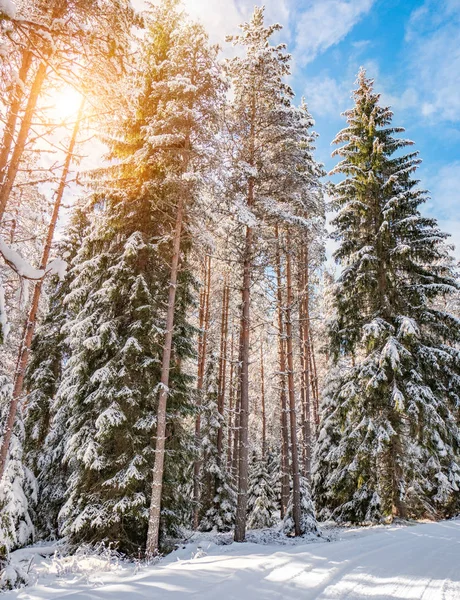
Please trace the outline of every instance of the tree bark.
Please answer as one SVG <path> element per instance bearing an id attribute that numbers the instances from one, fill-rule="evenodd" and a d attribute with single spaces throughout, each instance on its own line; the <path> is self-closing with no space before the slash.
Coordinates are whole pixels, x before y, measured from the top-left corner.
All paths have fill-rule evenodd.
<path id="1" fill-rule="evenodd" d="M 223 429 L 224 419 L 225 397 L 226 376 L 227 358 L 228 317 L 229 305 L 229 288 L 225 279 L 223 291 L 222 305 L 221 328 L 220 354 L 219 361 L 218 392 L 218 399 L 217 406 L 219 414 L 221 418 L 217 434 L 217 460 L 220 464 L 223 454 Z"/>
<path id="2" fill-rule="evenodd" d="M 240 429 L 241 384 L 242 347 L 242 331 L 240 328 L 239 339 L 238 354 L 237 377 L 237 385 L 234 414 L 233 445 L 233 459 L 232 470 L 234 478 L 235 488 L 238 484 L 239 439 Z"/>
<path id="3" fill-rule="evenodd" d="M 36 106 L 46 75 L 47 68 L 45 63 L 41 62 L 38 67 L 32 86 L 25 111 L 8 168 L 4 170 L 4 175 L 2 184 L 0 190 L 0 223 L 2 222 L 8 200 L 16 178 L 20 163 L 26 144 Z"/>
<path id="4" fill-rule="evenodd" d="M 288 432 L 287 409 L 286 382 L 286 362 L 284 332 L 283 303 L 282 280 L 281 257 L 278 226 L 275 227 L 276 247 L 276 256 L 277 300 L 278 328 L 279 332 L 278 337 L 279 364 L 280 374 L 280 394 L 281 416 L 281 518 L 283 518 L 286 512 L 289 500 L 290 493 L 289 476 L 289 437 Z"/>
<path id="5" fill-rule="evenodd" d="M 318 433 L 319 425 L 320 421 L 319 408 L 319 388 L 317 371 L 316 362 L 312 332 L 311 323 L 309 323 L 309 342 L 311 361 L 312 380 L 313 396 L 314 408 L 315 430 L 315 435 L 319 434 Z"/>
<path id="6" fill-rule="evenodd" d="M 22 101 L 24 94 L 24 88 L 27 77 L 32 61 L 32 54 L 28 49 L 23 49 L 22 54 L 22 60 L 18 75 L 19 80 L 16 84 L 12 96 L 12 100 L 9 108 L 7 121 L 5 125 L 1 147 L 0 158 L 0 186 L 2 185 L 11 148 L 13 141 Z"/>
<path id="7" fill-rule="evenodd" d="M 146 555 L 151 558 L 158 553 L 159 545 L 159 536 L 164 466 L 166 431 L 166 415 L 167 399 L 169 391 L 169 377 L 172 347 L 175 307 L 175 300 L 177 284 L 184 209 L 184 199 L 181 194 L 178 205 L 173 243 L 173 250 L 166 322 L 166 333 L 163 351 L 160 392 L 157 413 L 157 425 L 155 449 L 155 460 L 153 474 L 146 549 Z"/>
<path id="8" fill-rule="evenodd" d="M 296 412 L 295 399 L 294 376 L 293 345 L 292 311 L 293 301 L 291 247 L 291 238 L 288 230 L 286 236 L 286 269 L 287 299 L 285 316 L 287 360 L 288 372 L 288 389 L 290 421 L 291 461 L 293 493 L 293 516 L 295 528 L 295 536 L 301 536 L 301 531 L 300 523 L 301 519 L 299 458 L 298 453 Z"/>
<path id="9" fill-rule="evenodd" d="M 260 365 L 261 387 L 261 401 L 262 423 L 262 456 L 265 460 L 267 449 L 266 421 L 265 391 L 265 378 L 264 367 L 263 344 L 263 339 L 261 339 L 260 350 Z"/>
<path id="10" fill-rule="evenodd" d="M 247 503 L 249 454 L 248 439 L 249 407 L 249 363 L 250 341 L 250 290 L 252 275 L 253 228 L 247 225 L 246 230 L 245 251 L 243 269 L 242 305 L 241 330 L 242 334 L 241 371 L 239 425 L 239 442 L 238 447 L 239 451 L 238 470 L 238 494 L 234 538 L 237 543 L 245 540 L 247 510 Z M 252 206 L 253 190 L 253 182 L 251 177 L 249 184 L 248 205 Z"/>
<path id="11" fill-rule="evenodd" d="M 24 329 L 23 337 L 18 356 L 16 367 L 12 399 L 9 408 L 0 454 L 0 482 L 5 471 L 7 457 L 17 411 L 23 388 L 25 375 L 35 328 L 43 281 L 41 280 L 35 284 L 34 291 L 28 316 Z M 82 101 L 67 152 L 59 185 L 56 193 L 56 197 L 39 268 L 45 272 L 47 266 L 62 200 L 64 193 L 68 175 L 82 117 L 84 101 Z"/>
<path id="12" fill-rule="evenodd" d="M 200 331 L 198 345 L 197 401 L 198 410 L 195 422 L 195 439 L 198 455 L 194 465 L 194 483 L 193 498 L 194 502 L 193 525 L 194 529 L 197 529 L 199 524 L 200 481 L 201 459 L 201 450 L 200 446 L 201 436 L 201 413 L 202 393 L 206 363 L 207 337 L 207 332 L 209 327 L 211 274 L 211 256 L 205 256 L 204 279 L 204 288 L 200 295 L 199 323 Z"/>
<path id="13" fill-rule="evenodd" d="M 228 421 L 227 426 L 228 430 L 227 449 L 227 470 L 230 471 L 232 463 L 232 430 L 233 426 L 234 396 L 234 387 L 233 383 L 234 367 L 234 336 L 233 325 L 232 328 L 230 357 L 229 391 L 229 402 Z"/>
<path id="14" fill-rule="evenodd" d="M 301 298 L 299 309 L 300 317 L 299 321 L 300 329 L 301 358 L 302 374 L 302 420 L 303 442 L 303 453 L 304 473 L 309 482 L 311 478 L 311 406 L 310 383 L 311 374 L 310 367 L 309 328 L 309 278 L 308 239 L 300 251 L 300 276 L 299 278 Z"/>

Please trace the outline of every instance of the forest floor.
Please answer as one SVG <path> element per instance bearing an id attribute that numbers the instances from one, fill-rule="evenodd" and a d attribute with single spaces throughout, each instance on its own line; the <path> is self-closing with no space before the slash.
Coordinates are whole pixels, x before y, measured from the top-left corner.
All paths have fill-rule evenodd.
<path id="1" fill-rule="evenodd" d="M 82 554 L 78 556 L 59 558 L 53 546 L 36 546 L 17 551 L 12 557 L 30 572 L 36 582 L 31 586 L 1 595 L 2 600 L 57 600 L 65 597 L 71 600 L 164 600 L 193 597 L 203 600 L 313 600 L 361 599 L 384 600 L 460 600 L 460 520 L 402 526 L 385 526 L 357 529 L 325 528 L 325 537 L 275 544 L 269 535 L 252 536 L 253 541 L 242 544 L 225 543 L 225 538 L 216 539 L 211 536 L 194 536 L 189 542 L 154 565 L 137 564 L 114 560 L 107 555 Z"/>

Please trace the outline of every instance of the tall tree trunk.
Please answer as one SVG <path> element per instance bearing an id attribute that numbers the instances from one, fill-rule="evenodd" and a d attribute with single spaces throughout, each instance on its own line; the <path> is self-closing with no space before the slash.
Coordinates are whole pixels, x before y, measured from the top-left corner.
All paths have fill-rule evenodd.
<path id="1" fill-rule="evenodd" d="M 247 225 L 246 230 L 245 251 L 243 269 L 242 305 L 241 329 L 242 335 L 241 370 L 239 424 L 239 444 L 238 479 L 238 494 L 234 538 L 237 543 L 245 541 L 247 509 L 248 476 L 249 456 L 248 432 L 249 416 L 249 363 L 250 341 L 250 290 L 252 275 L 253 227 Z M 251 177 L 249 184 L 248 205 L 252 206 L 253 192 L 253 181 Z"/>
<path id="2" fill-rule="evenodd" d="M 392 437 L 390 448 L 391 471 L 392 475 L 391 479 L 392 499 L 392 516 L 396 518 L 405 519 L 408 517 L 407 505 L 404 498 L 401 494 L 401 489 L 404 483 L 404 475 L 402 466 L 403 462 L 403 458 L 405 454 L 402 445 L 400 433 Z M 396 416 L 394 427 L 396 432 L 398 428 L 397 424 L 399 420 Z M 393 410 L 393 415 L 397 412 Z"/>
<path id="3" fill-rule="evenodd" d="M 319 388 L 317 371 L 316 362 L 312 332 L 311 323 L 309 323 L 309 343 L 311 360 L 312 382 L 313 393 L 314 409 L 315 428 L 316 436 L 318 433 L 320 419 L 319 412 Z"/>
<path id="4" fill-rule="evenodd" d="M 220 423 L 217 434 L 217 460 L 220 464 L 223 454 L 223 429 L 224 419 L 225 397 L 226 378 L 227 356 L 228 319 L 229 303 L 229 289 L 226 278 L 224 284 L 222 302 L 221 331 L 219 366 L 218 387 L 218 398 L 217 407 L 220 417 Z"/>
<path id="5" fill-rule="evenodd" d="M 8 168 L 4 171 L 4 175 L 0 191 L 0 223 L 2 222 L 8 200 L 16 178 L 20 163 L 26 144 L 33 116 L 34 116 L 36 106 L 46 75 L 47 68 L 44 62 L 40 62 L 32 86 L 25 111 Z"/>
<path id="6" fill-rule="evenodd" d="M 248 437 L 249 417 L 249 364 L 250 342 L 250 308 L 253 259 L 254 232 L 252 226 L 247 224 L 243 260 L 242 307 L 240 330 L 241 334 L 240 343 L 241 358 L 240 365 L 240 389 L 238 423 L 239 421 L 238 442 L 238 490 L 234 538 L 235 542 L 243 542 L 245 538 L 247 513 L 247 504 L 249 457 Z M 250 110 L 249 150 L 248 163 L 252 168 L 255 164 L 255 139 L 257 111 L 255 90 L 253 88 Z M 254 179 L 251 175 L 248 180 L 247 205 L 250 211 L 254 203 Z"/>
<path id="7" fill-rule="evenodd" d="M 236 392 L 234 415 L 233 444 L 233 459 L 232 470 L 234 479 L 235 487 L 237 487 L 238 483 L 239 448 L 240 424 L 241 389 L 242 347 L 242 331 L 240 327 L 239 339 L 238 354 L 237 378 L 238 386 Z"/>
<path id="8" fill-rule="evenodd" d="M 210 306 L 211 268 L 211 257 L 206 255 L 204 267 L 204 287 L 200 294 L 199 325 L 200 330 L 198 344 L 197 400 L 198 410 L 195 422 L 195 441 L 198 454 L 194 464 L 194 483 L 193 498 L 194 502 L 193 525 L 194 529 L 198 528 L 199 523 L 200 505 L 200 482 L 201 458 L 201 450 L 200 446 L 201 438 L 201 413 L 202 393 L 206 364 L 207 334 L 209 326 Z"/>
<path id="9" fill-rule="evenodd" d="M 166 431 L 166 416 L 167 398 L 169 391 L 169 377 L 172 347 L 175 307 L 175 301 L 180 255 L 180 250 L 184 210 L 184 199 L 181 194 L 178 205 L 173 243 L 173 251 L 166 322 L 166 333 L 163 351 L 160 392 L 157 413 L 157 425 L 155 449 L 155 461 L 154 465 L 147 537 L 146 552 L 147 557 L 152 557 L 158 552 L 162 494 L 164 466 Z"/>
<path id="10" fill-rule="evenodd" d="M 309 324 L 309 280 L 308 239 L 300 251 L 300 275 L 299 279 L 300 286 L 301 300 L 299 306 L 299 315 L 301 354 L 302 378 L 302 420 L 303 442 L 303 453 L 304 473 L 306 478 L 310 481 L 311 475 L 311 406 L 310 383 L 311 374 L 310 367 Z"/>
<path id="11" fill-rule="evenodd" d="M 36 283 L 27 320 L 24 329 L 23 337 L 18 356 L 16 367 L 12 399 L 9 408 L 0 454 L 0 481 L 5 471 L 8 452 L 17 411 L 23 388 L 25 375 L 35 328 L 42 287 L 42 279 Z M 61 204 L 64 193 L 68 175 L 82 117 L 84 101 L 82 101 L 67 152 L 59 185 L 57 190 L 52 214 L 40 264 L 40 270 L 46 271 Z"/>
<path id="12" fill-rule="evenodd" d="M 230 357 L 230 363 L 229 386 L 229 400 L 228 421 L 227 426 L 228 430 L 227 447 L 227 470 L 230 471 L 232 464 L 232 433 L 234 418 L 233 420 L 234 402 L 234 387 L 233 383 L 234 367 L 234 337 L 233 324 L 232 326 L 231 344 Z"/>
<path id="13" fill-rule="evenodd" d="M 300 523 L 301 519 L 299 458 L 298 454 L 296 413 L 294 379 L 293 340 L 292 315 L 293 300 L 291 248 L 291 238 L 288 230 L 286 236 L 286 270 L 287 298 L 285 315 L 286 319 L 286 341 L 287 355 L 288 377 L 288 394 L 289 400 L 290 422 L 291 459 L 293 494 L 293 516 L 296 536 L 301 535 L 301 530 Z"/>
<path id="14" fill-rule="evenodd" d="M 265 378 L 264 367 L 263 344 L 263 340 L 261 337 L 260 352 L 260 365 L 261 387 L 261 401 L 262 423 L 262 455 L 264 459 L 266 458 L 267 446 L 266 423 L 266 417 L 265 394 Z"/>
<path id="15" fill-rule="evenodd" d="M 282 279 L 281 257 L 278 226 L 275 227 L 276 247 L 276 267 L 277 289 L 278 337 L 280 381 L 281 428 L 281 519 L 285 515 L 289 500 L 290 493 L 289 476 L 289 442 L 287 412 L 286 379 L 286 361 L 284 331 L 283 304 Z"/>
<path id="16" fill-rule="evenodd" d="M 7 120 L 4 129 L 0 155 L 0 186 L 2 185 L 11 148 L 13 141 L 22 101 L 24 96 L 25 84 L 30 67 L 32 63 L 32 55 L 31 51 L 23 48 L 21 64 L 18 75 L 18 80 L 13 90 L 11 103 L 9 107 Z"/>

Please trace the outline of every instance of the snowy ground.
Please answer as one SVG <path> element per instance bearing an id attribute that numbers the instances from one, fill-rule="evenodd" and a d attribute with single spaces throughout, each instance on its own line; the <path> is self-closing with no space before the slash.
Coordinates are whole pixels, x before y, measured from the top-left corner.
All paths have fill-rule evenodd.
<path id="1" fill-rule="evenodd" d="M 460 600 L 460 520 L 403 527 L 386 527 L 341 531 L 336 540 L 330 542 L 302 543 L 281 546 L 250 543 L 219 546 L 208 541 L 201 541 L 201 550 L 193 543 L 173 553 L 154 566 L 109 563 L 102 557 L 56 560 L 49 557 L 35 558 L 31 568 L 38 580 L 34 586 L 4 594 L 1 600 L 35 600 L 68 598 L 72 600 L 165 600 L 196 596 L 202 600 L 256 600 L 367 599 Z M 14 556 L 26 566 L 37 548 L 18 551 Z M 50 552 L 51 548 L 43 548 L 42 553 Z"/>

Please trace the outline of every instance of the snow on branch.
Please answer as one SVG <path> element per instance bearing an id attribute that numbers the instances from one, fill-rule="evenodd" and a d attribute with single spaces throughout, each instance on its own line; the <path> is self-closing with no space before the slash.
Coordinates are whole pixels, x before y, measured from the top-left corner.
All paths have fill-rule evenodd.
<path id="1" fill-rule="evenodd" d="M 29 280 L 40 281 L 48 274 L 57 274 L 62 281 L 66 273 L 67 264 L 64 260 L 57 258 L 47 264 L 46 269 L 37 269 L 31 266 L 19 253 L 8 246 L 0 236 L 0 254 L 3 258 L 6 264 L 23 280 Z M 9 331 L 9 326 L 7 317 L 4 288 L 0 279 L 0 344 L 4 343 Z"/>
<path id="2" fill-rule="evenodd" d="M 19 253 L 8 246 L 0 236 L 0 252 L 6 264 L 22 278 L 30 280 L 41 280 L 49 273 L 58 275 L 60 279 L 63 279 L 67 268 L 67 263 L 59 258 L 56 259 L 50 262 L 45 270 L 33 268 Z"/>
<path id="3" fill-rule="evenodd" d="M 4 16 L 10 19 L 14 19 L 16 17 L 16 13 L 17 9 L 16 4 L 14 3 L 10 0 L 0 0 L 0 17 Z"/>

